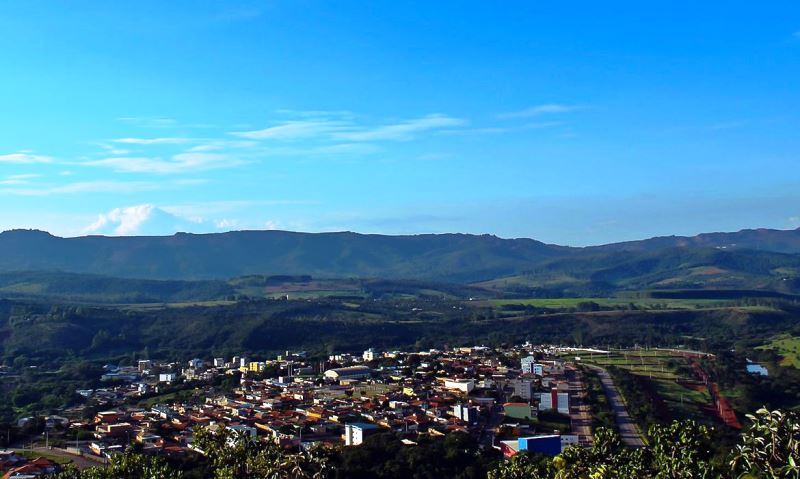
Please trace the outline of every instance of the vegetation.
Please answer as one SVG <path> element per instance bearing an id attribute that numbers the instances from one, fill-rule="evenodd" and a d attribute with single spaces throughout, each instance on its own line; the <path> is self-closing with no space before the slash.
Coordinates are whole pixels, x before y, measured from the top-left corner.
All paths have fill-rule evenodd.
<path id="1" fill-rule="evenodd" d="M 800 337 L 783 334 L 774 338 L 767 344 L 759 347 L 756 349 L 775 351 L 780 357 L 780 366 L 790 366 L 800 370 Z"/>
<path id="2" fill-rule="evenodd" d="M 756 478 L 773 479 L 798 477 L 800 470 L 800 418 L 796 412 L 769 411 L 764 408 L 751 417 L 752 425 L 739 439 L 739 444 L 721 461 L 714 454 L 712 429 L 692 421 L 674 422 L 668 425 L 653 425 L 649 431 L 653 446 L 645 449 L 625 449 L 616 434 L 603 428 L 597 431 L 591 448 L 571 447 L 555 458 L 533 456 L 524 453 L 516 455 L 511 461 L 500 464 L 489 473 L 489 479 L 586 478 L 644 479 L 651 478 Z"/>

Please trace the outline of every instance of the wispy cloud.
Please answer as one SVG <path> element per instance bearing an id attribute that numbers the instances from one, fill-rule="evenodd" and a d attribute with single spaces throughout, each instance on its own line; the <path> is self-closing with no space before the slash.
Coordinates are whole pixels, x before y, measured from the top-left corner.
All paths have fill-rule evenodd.
<path id="1" fill-rule="evenodd" d="M 1 180 L 0 181 L 0 185 L 24 185 L 29 184 L 31 179 L 36 178 L 42 176 L 38 174 L 17 174 L 15 175 L 10 175 Z"/>
<path id="2" fill-rule="evenodd" d="M 467 121 L 441 114 L 431 114 L 423 117 L 376 125 L 370 125 L 360 124 L 350 119 L 339 118 L 335 119 L 323 118 L 292 120 L 282 122 L 277 125 L 258 130 L 233 132 L 232 134 L 239 137 L 257 140 L 285 140 L 314 139 L 330 141 L 366 142 L 371 141 L 395 141 L 408 140 L 423 132 L 448 128 L 464 125 Z"/>
<path id="3" fill-rule="evenodd" d="M 98 181 L 87 181 L 85 182 L 74 182 L 61 185 L 45 185 L 27 186 L 24 188 L 6 188 L 0 189 L 0 194 L 20 196 L 45 196 L 63 194 L 104 193 L 131 193 L 157 189 L 160 187 L 158 183 L 150 182 Z"/>
<path id="4" fill-rule="evenodd" d="M 179 144 L 183 144 L 192 141 L 188 138 L 176 137 L 160 137 L 158 138 L 119 138 L 110 140 L 111 142 L 124 144 L 143 145 Z"/>
<path id="5" fill-rule="evenodd" d="M 234 132 L 233 135 L 244 138 L 259 140 L 291 140 L 313 138 L 323 136 L 328 136 L 336 132 L 343 131 L 351 126 L 346 122 L 333 120 L 318 119 L 316 120 L 302 120 L 281 122 L 281 124 L 263 129 L 257 130 L 238 132 Z"/>
<path id="6" fill-rule="evenodd" d="M 55 160 L 52 157 L 48 156 L 34 154 L 30 151 L 24 150 L 15 153 L 0 155 L 0 163 L 30 164 L 45 163 L 51 163 Z"/>
<path id="7" fill-rule="evenodd" d="M 730 121 L 720 122 L 709 126 L 709 129 L 717 131 L 720 130 L 726 130 L 739 128 L 747 125 L 747 122 L 742 120 L 734 120 Z"/>
<path id="8" fill-rule="evenodd" d="M 129 173 L 147 173 L 166 174 L 234 167 L 245 163 L 236 157 L 225 154 L 190 151 L 174 155 L 168 159 L 157 157 L 114 157 L 82 163 L 85 165 L 111 168 L 115 171 Z"/>
<path id="9" fill-rule="evenodd" d="M 336 136 L 352 141 L 376 141 L 387 140 L 391 141 L 406 140 L 412 139 L 416 134 L 428 131 L 454 127 L 466 124 L 465 120 L 460 119 L 441 114 L 432 114 L 424 117 L 402 121 L 397 123 L 373 127 L 369 127 L 360 130 L 341 132 Z"/>
<path id="10" fill-rule="evenodd" d="M 582 109 L 583 107 L 575 105 L 551 103 L 534 106 L 518 111 L 501 113 L 497 115 L 497 118 L 502 119 L 511 119 L 533 117 L 548 114 L 553 114 L 568 113 Z"/>
<path id="11" fill-rule="evenodd" d="M 121 117 L 116 120 L 124 123 L 140 127 L 151 128 L 168 128 L 178 126 L 178 121 L 172 118 L 156 117 Z"/>
<path id="12" fill-rule="evenodd" d="M 470 135 L 482 135 L 503 134 L 527 130 L 551 128 L 563 125 L 565 123 L 558 121 L 551 122 L 543 122 L 529 123 L 516 126 L 494 127 L 466 128 L 451 130 L 444 130 L 439 133 L 447 135 L 467 136 Z"/>

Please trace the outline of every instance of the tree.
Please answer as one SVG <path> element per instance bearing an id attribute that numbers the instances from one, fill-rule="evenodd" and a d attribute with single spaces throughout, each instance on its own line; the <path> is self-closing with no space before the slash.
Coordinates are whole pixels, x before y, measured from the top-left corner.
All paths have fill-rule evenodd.
<path id="1" fill-rule="evenodd" d="M 772 411 L 762 408 L 753 415 L 746 415 L 752 424 L 746 432 L 741 436 L 740 443 L 733 450 L 730 464 L 734 477 L 741 478 L 749 477 L 780 478 L 800 478 L 800 414 L 795 411 Z"/>

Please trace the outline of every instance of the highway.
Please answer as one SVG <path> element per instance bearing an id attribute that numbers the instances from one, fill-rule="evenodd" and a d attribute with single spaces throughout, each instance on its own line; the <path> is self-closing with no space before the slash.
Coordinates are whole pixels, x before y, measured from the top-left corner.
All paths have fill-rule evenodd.
<path id="1" fill-rule="evenodd" d="M 644 447 L 645 443 L 642 438 L 637 426 L 631 419 L 621 396 L 608 372 L 604 369 L 594 365 L 585 365 L 597 373 L 604 391 L 614 414 L 620 435 L 624 444 L 630 447 Z"/>

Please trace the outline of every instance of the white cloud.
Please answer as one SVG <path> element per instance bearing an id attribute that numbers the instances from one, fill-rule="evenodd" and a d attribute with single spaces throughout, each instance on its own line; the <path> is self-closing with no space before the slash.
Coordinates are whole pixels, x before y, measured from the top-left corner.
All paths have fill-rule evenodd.
<path id="1" fill-rule="evenodd" d="M 215 226 L 220 229 L 230 230 L 236 227 L 239 223 L 239 221 L 234 219 L 222 219 L 214 222 Z"/>
<path id="2" fill-rule="evenodd" d="M 159 137 L 157 138 L 119 138 L 110 140 L 111 142 L 124 144 L 143 145 L 174 144 L 184 144 L 192 140 L 188 138 L 178 137 Z"/>
<path id="3" fill-rule="evenodd" d="M 14 175 L 9 175 L 4 179 L 0 181 L 0 185 L 24 185 L 29 184 L 31 179 L 41 176 L 37 174 L 18 174 Z"/>
<path id="4" fill-rule="evenodd" d="M 0 155 L 0 163 L 32 164 L 41 163 L 51 163 L 54 161 L 52 157 L 41 155 L 36 155 L 29 151 L 20 151 L 15 153 Z"/>
<path id="5" fill-rule="evenodd" d="M 320 139 L 330 141 L 343 141 L 354 142 L 407 140 L 422 132 L 460 126 L 466 123 L 464 120 L 441 114 L 431 114 L 426 116 L 383 125 L 360 125 L 350 120 L 340 119 L 334 120 L 322 118 L 286 121 L 274 126 L 259 130 L 233 132 L 232 134 L 239 137 L 257 140 L 279 140 Z"/>
<path id="6" fill-rule="evenodd" d="M 258 141 L 239 140 L 241 141 L 215 140 L 211 140 L 195 146 L 188 149 L 189 152 L 197 152 L 216 151 L 228 149 L 241 149 L 252 148 L 258 145 Z"/>
<path id="7" fill-rule="evenodd" d="M 166 174 L 223 168 L 237 166 L 244 163 L 237 158 L 229 155 L 216 153 L 190 152 L 175 154 L 169 159 L 164 159 L 157 157 L 114 157 L 82 163 L 88 166 L 97 166 L 111 168 L 118 172 L 135 173 L 151 173 Z"/>
<path id="8" fill-rule="evenodd" d="M 160 185 L 150 182 L 131 182 L 109 181 L 88 181 L 86 182 L 76 182 L 53 186 L 53 185 L 30 186 L 23 188 L 8 188 L 0 189 L 0 194 L 23 196 L 44 196 L 62 194 L 97 193 L 131 193 L 157 189 Z"/>
<path id="9" fill-rule="evenodd" d="M 105 213 L 100 213 L 95 221 L 82 230 L 82 234 L 97 234 L 121 236 L 138 235 L 169 235 L 179 232 L 206 233 L 224 230 L 229 231 L 240 226 L 239 220 L 227 218 L 216 220 L 208 220 L 201 218 L 191 218 L 175 213 L 168 208 L 161 208 L 151 204 L 142 204 L 114 209 Z"/>
<path id="10" fill-rule="evenodd" d="M 195 228 L 196 224 L 166 212 L 151 204 L 144 204 L 122 208 L 116 208 L 106 213 L 100 214 L 95 222 L 85 228 L 84 234 L 103 234 L 123 236 L 130 235 L 156 235 L 171 234 L 178 231 L 188 231 Z"/>
<path id="11" fill-rule="evenodd" d="M 157 117 L 153 118 L 143 117 L 122 117 L 117 119 L 118 121 L 136 126 L 148 128 L 166 128 L 178 126 L 177 120 L 169 118 Z"/>
<path id="12" fill-rule="evenodd" d="M 466 122 L 461 119 L 455 118 L 440 114 L 432 114 L 420 118 L 403 121 L 399 123 L 386 125 L 363 129 L 359 131 L 342 132 L 336 136 L 352 141 L 406 140 L 413 138 L 415 134 L 432 130 L 436 130 L 464 125 Z"/>
<path id="13" fill-rule="evenodd" d="M 576 105 L 558 104 L 553 103 L 551 104 L 544 104 L 535 106 L 519 111 L 502 113 L 497 115 L 498 118 L 503 119 L 509 119 L 533 117 L 546 114 L 554 114 L 571 112 L 582 109 L 582 107 Z"/>
<path id="14" fill-rule="evenodd" d="M 260 140 L 272 139 L 277 140 L 290 140 L 312 138 L 323 136 L 327 136 L 333 133 L 347 129 L 351 126 L 346 122 L 335 120 L 315 119 L 317 120 L 307 120 L 287 121 L 275 126 L 259 130 L 236 132 L 232 133 L 236 136 L 244 138 Z"/>

